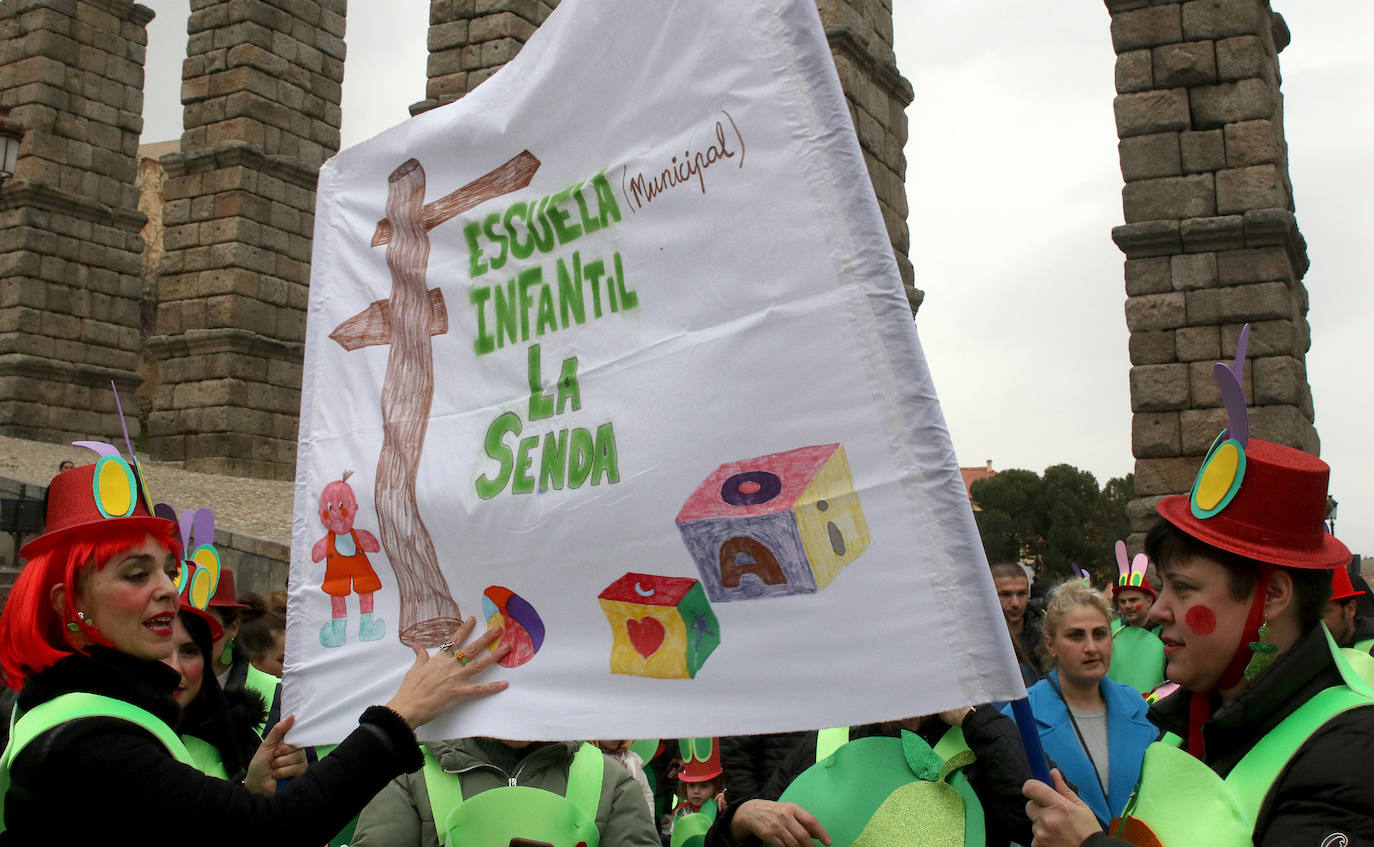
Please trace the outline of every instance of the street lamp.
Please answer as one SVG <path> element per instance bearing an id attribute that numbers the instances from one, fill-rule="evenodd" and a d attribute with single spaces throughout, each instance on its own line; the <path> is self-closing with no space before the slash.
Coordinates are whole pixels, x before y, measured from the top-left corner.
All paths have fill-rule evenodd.
<path id="1" fill-rule="evenodd" d="M 23 126 L 9 117 L 10 111 L 9 107 L 0 107 L 0 185 L 14 175 L 19 149 L 23 134 Z"/>

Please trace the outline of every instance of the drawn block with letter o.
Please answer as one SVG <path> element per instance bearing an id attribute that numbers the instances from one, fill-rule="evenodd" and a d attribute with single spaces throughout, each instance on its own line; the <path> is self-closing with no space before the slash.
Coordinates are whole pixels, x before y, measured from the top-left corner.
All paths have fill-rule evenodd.
<path id="1" fill-rule="evenodd" d="M 825 587 L 870 545 L 869 531 L 841 444 L 811 446 L 720 465 L 686 500 L 675 521 L 697 566 L 710 599 L 717 602 L 811 593 Z"/>
<path id="2" fill-rule="evenodd" d="M 719 625 L 699 582 L 693 579 L 630 572 L 612 583 L 598 597 L 612 629 L 613 639 L 610 668 L 613 673 L 661 678 L 693 678 L 720 642 Z"/>

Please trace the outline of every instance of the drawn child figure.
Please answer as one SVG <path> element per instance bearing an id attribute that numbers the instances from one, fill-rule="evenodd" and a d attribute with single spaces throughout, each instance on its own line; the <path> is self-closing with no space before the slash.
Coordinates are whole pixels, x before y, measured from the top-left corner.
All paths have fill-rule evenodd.
<path id="1" fill-rule="evenodd" d="M 347 481 L 353 472 L 345 470 L 340 480 L 328 483 L 320 494 L 319 516 L 329 533 L 315 544 L 312 551 L 312 562 L 326 561 L 326 570 L 321 589 L 331 597 L 333 619 L 323 626 L 320 633 L 321 644 L 326 647 L 338 647 L 346 642 L 347 596 L 355 591 L 359 594 L 360 617 L 359 640 L 364 642 L 381 640 L 385 634 L 385 621 L 374 617 L 374 592 L 382 586 L 366 554 L 380 551 L 379 540 L 367 530 L 353 528 L 358 509 L 356 496 Z"/>

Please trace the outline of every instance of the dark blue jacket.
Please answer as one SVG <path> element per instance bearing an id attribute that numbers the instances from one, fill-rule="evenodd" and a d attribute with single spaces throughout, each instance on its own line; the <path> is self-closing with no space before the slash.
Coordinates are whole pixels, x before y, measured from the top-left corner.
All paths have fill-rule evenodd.
<path id="1" fill-rule="evenodd" d="M 1076 786 L 1080 797 L 1104 824 L 1122 813 L 1138 780 L 1145 749 L 1160 736 L 1160 730 L 1146 718 L 1148 705 L 1142 696 L 1130 687 L 1104 678 L 1100 687 L 1106 703 L 1109 759 L 1109 784 L 1104 797 L 1094 768 L 1078 739 L 1065 704 L 1049 681 L 1059 684 L 1057 669 L 1029 690 L 1029 700 L 1045 752 L 1061 771 L 1067 780 Z"/>

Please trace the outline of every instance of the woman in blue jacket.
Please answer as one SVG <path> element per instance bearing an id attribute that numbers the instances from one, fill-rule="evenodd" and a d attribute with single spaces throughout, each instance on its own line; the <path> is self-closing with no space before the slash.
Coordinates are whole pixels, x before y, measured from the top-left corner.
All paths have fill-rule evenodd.
<path id="1" fill-rule="evenodd" d="M 1146 718 L 1147 702 L 1133 688 L 1106 678 L 1113 651 L 1108 603 L 1101 594 L 1074 579 L 1053 589 L 1046 612 L 1045 641 L 1056 666 L 1047 677 L 1029 689 L 1029 699 L 1044 750 L 1104 825 L 1122 812 L 1137 781 L 1146 747 L 1158 738 L 1159 730 Z"/>

